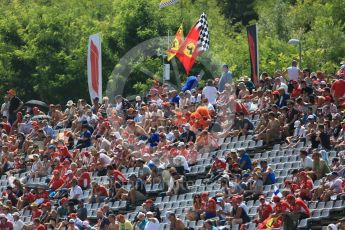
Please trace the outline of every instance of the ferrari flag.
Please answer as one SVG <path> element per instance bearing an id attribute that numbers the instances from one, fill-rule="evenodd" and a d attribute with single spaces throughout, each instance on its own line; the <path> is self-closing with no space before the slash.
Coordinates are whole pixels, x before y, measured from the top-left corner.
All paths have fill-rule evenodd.
<path id="1" fill-rule="evenodd" d="M 203 52 L 208 50 L 210 42 L 208 27 L 207 16 L 203 12 L 196 24 L 192 28 L 189 32 L 185 40 L 180 47 L 176 55 L 176 56 L 180 61 L 183 65 L 187 73 L 189 73 L 191 69 L 194 64 L 197 57 Z"/>
<path id="2" fill-rule="evenodd" d="M 88 52 L 87 60 L 88 74 L 88 87 L 91 100 L 92 102 L 94 98 L 98 97 L 101 102 L 102 98 L 102 70 L 101 49 L 101 41 L 100 34 L 94 34 L 89 37 Z"/>
<path id="3" fill-rule="evenodd" d="M 169 61 L 175 56 L 181 45 L 184 39 L 183 32 L 183 28 L 182 23 L 178 30 L 176 34 L 174 39 L 171 44 L 171 48 L 166 52 L 168 57 L 167 58 L 168 62 Z"/>
<path id="4" fill-rule="evenodd" d="M 251 70 L 251 79 L 254 84 L 257 84 L 258 82 L 259 70 L 259 62 L 258 43 L 258 33 L 256 24 L 251 26 L 247 27 L 247 33 L 249 49 L 250 56 Z"/>

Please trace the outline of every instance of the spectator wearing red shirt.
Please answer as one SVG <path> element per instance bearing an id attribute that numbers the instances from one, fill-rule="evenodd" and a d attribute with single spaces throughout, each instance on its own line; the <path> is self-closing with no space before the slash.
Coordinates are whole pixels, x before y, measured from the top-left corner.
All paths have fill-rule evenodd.
<path id="1" fill-rule="evenodd" d="M 115 179 L 115 181 L 122 183 L 128 182 L 128 180 L 124 174 L 118 170 L 116 170 L 116 169 L 112 171 L 112 174 Z"/>
<path id="2" fill-rule="evenodd" d="M 275 196 L 273 197 L 273 201 L 275 204 L 275 208 L 274 206 L 273 210 L 275 214 L 282 214 L 288 211 L 289 209 L 290 211 L 290 205 L 285 201 L 283 199 L 283 202 L 279 196 Z"/>
<path id="3" fill-rule="evenodd" d="M 3 230 L 13 230 L 13 224 L 9 221 L 7 219 L 5 215 L 6 214 L 0 214 L 0 229 Z"/>
<path id="4" fill-rule="evenodd" d="M 53 189 L 55 191 L 61 187 L 64 183 L 65 182 L 62 177 L 61 178 L 58 170 L 54 170 L 53 173 L 52 179 L 50 181 L 48 185 L 50 189 Z"/>
<path id="5" fill-rule="evenodd" d="M 307 172 L 303 171 L 298 174 L 299 180 L 300 189 L 298 190 L 296 190 L 296 194 L 298 194 L 298 196 L 304 200 L 306 200 L 310 201 L 312 197 L 312 192 L 311 192 L 314 186 L 313 183 L 312 179 L 308 176 Z"/>
<path id="6" fill-rule="evenodd" d="M 9 134 L 11 130 L 11 126 L 9 122 L 8 121 L 7 116 L 3 116 L 2 119 L 2 123 L 1 121 L 0 126 L 2 126 L 2 128 L 7 132 L 5 133 Z"/>
<path id="7" fill-rule="evenodd" d="M 302 199 L 298 198 L 291 194 L 289 194 L 286 198 L 286 199 L 290 206 L 291 211 L 299 216 L 299 219 L 302 219 L 309 218 L 311 214 L 310 211 L 310 210 L 307 205 Z"/>
<path id="8" fill-rule="evenodd" d="M 46 230 L 46 227 L 42 224 L 40 222 L 39 218 L 35 218 L 33 221 L 35 228 L 35 230 Z"/>
<path id="9" fill-rule="evenodd" d="M 65 159 L 67 158 L 71 159 L 72 158 L 72 154 L 69 152 L 67 147 L 65 146 L 60 146 L 59 149 L 59 154 L 61 159 Z"/>
<path id="10" fill-rule="evenodd" d="M 297 80 L 293 80 L 291 81 L 292 83 L 293 88 L 291 93 L 290 94 L 290 98 L 296 98 L 300 96 L 302 91 L 301 87 L 299 85 Z"/>
<path id="11" fill-rule="evenodd" d="M 254 221 L 256 223 L 261 223 L 270 216 L 270 215 L 273 211 L 273 209 L 271 205 L 267 202 L 266 203 L 265 197 L 264 195 L 260 195 L 259 199 L 260 203 L 259 207 L 257 209 L 257 215 Z"/>
<path id="12" fill-rule="evenodd" d="M 108 197 L 108 192 L 106 188 L 102 185 L 97 184 L 97 182 L 93 181 L 92 184 L 92 192 L 90 200 L 91 200 L 91 203 L 98 203 L 103 202 L 106 197 Z"/>
<path id="13" fill-rule="evenodd" d="M 32 211 L 32 219 L 39 218 L 40 218 L 41 214 L 42 216 L 42 212 L 39 208 L 38 210 L 38 204 L 34 202 L 34 204 L 33 202 L 30 206 Z"/>
<path id="14" fill-rule="evenodd" d="M 81 174 L 78 179 L 78 185 L 84 190 L 88 189 L 90 187 L 91 181 L 91 177 L 88 171 L 87 172 L 87 167 L 85 166 L 84 165 L 81 169 Z"/>
<path id="15" fill-rule="evenodd" d="M 299 184 L 295 183 L 294 183 L 290 180 L 285 180 L 284 183 L 286 188 L 290 189 L 291 193 L 295 193 L 296 191 L 300 189 L 300 188 Z"/>
<path id="16" fill-rule="evenodd" d="M 344 82 L 343 77 L 341 77 L 333 83 L 331 88 L 332 90 L 332 95 L 334 99 L 337 99 L 344 96 L 345 92 L 345 80 Z"/>

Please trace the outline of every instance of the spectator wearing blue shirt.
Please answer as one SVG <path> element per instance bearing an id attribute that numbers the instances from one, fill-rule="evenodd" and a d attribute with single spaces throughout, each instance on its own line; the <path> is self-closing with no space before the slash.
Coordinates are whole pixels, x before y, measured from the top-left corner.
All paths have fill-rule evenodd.
<path id="1" fill-rule="evenodd" d="M 223 67 L 223 72 L 219 81 L 218 88 L 218 90 L 220 93 L 224 91 L 225 85 L 225 84 L 230 83 L 230 84 L 232 83 L 232 79 L 233 77 L 231 73 L 228 69 L 228 65 L 226 64 L 224 64 Z"/>
<path id="2" fill-rule="evenodd" d="M 179 105 L 179 102 L 180 98 L 176 90 L 173 90 L 169 92 L 170 102 L 175 103 L 173 104 Z"/>
<path id="3" fill-rule="evenodd" d="M 149 143 L 151 148 L 152 148 L 157 146 L 160 139 L 160 137 L 158 133 L 156 133 L 156 130 L 152 128 L 151 129 L 151 135 L 148 140 L 147 142 Z"/>
<path id="4" fill-rule="evenodd" d="M 218 230 L 218 228 L 214 226 L 214 222 L 211 220 L 209 219 L 205 221 L 204 224 L 203 229 L 208 230 Z"/>
<path id="5" fill-rule="evenodd" d="M 200 75 L 197 76 L 199 77 L 194 76 L 190 76 L 187 78 L 185 83 L 182 88 L 182 92 L 184 92 L 188 90 L 191 90 L 197 87 L 198 86 L 198 82 L 200 78 Z"/>
<path id="6" fill-rule="evenodd" d="M 267 162 L 266 160 L 262 160 L 261 162 L 260 160 L 260 164 L 262 172 L 263 179 L 264 185 L 270 185 L 276 183 L 276 180 L 274 171 L 269 167 Z"/>
<path id="7" fill-rule="evenodd" d="M 43 120 L 43 128 L 42 128 L 43 130 L 49 138 L 54 139 L 55 137 L 55 133 L 52 127 L 48 125 L 48 124 L 47 120 Z"/>
<path id="8" fill-rule="evenodd" d="M 90 146 L 91 146 L 91 133 L 88 129 L 88 125 L 87 124 L 83 124 L 82 127 L 82 131 L 79 139 L 77 143 L 77 148 L 79 149 L 86 148 Z"/>
<path id="9" fill-rule="evenodd" d="M 242 148 L 238 150 L 240 158 L 239 165 L 240 163 L 240 168 L 243 170 L 251 170 L 252 168 L 252 163 L 250 157 L 244 148 Z"/>

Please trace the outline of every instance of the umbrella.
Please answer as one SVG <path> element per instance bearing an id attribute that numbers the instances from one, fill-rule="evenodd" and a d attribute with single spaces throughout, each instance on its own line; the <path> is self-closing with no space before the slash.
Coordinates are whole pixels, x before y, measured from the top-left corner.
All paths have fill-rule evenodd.
<path id="1" fill-rule="evenodd" d="M 51 119 L 51 117 L 47 115 L 37 115 L 31 118 L 34 120 L 42 120 L 47 119 L 47 120 Z"/>
<path id="2" fill-rule="evenodd" d="M 45 102 L 37 100 L 29 100 L 31 101 L 27 101 L 25 104 L 25 105 L 30 106 L 39 106 L 41 107 L 48 108 L 48 106 Z"/>

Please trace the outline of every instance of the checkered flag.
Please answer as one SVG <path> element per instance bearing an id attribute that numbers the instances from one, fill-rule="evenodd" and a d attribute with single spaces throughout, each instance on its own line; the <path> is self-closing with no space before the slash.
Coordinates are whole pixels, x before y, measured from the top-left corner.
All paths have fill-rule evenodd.
<path id="1" fill-rule="evenodd" d="M 209 49 L 210 40 L 209 35 L 208 26 L 207 17 L 205 13 L 202 13 L 197 23 L 196 24 L 196 28 L 198 28 L 200 35 L 199 33 L 198 48 L 199 52 L 203 52 Z"/>

